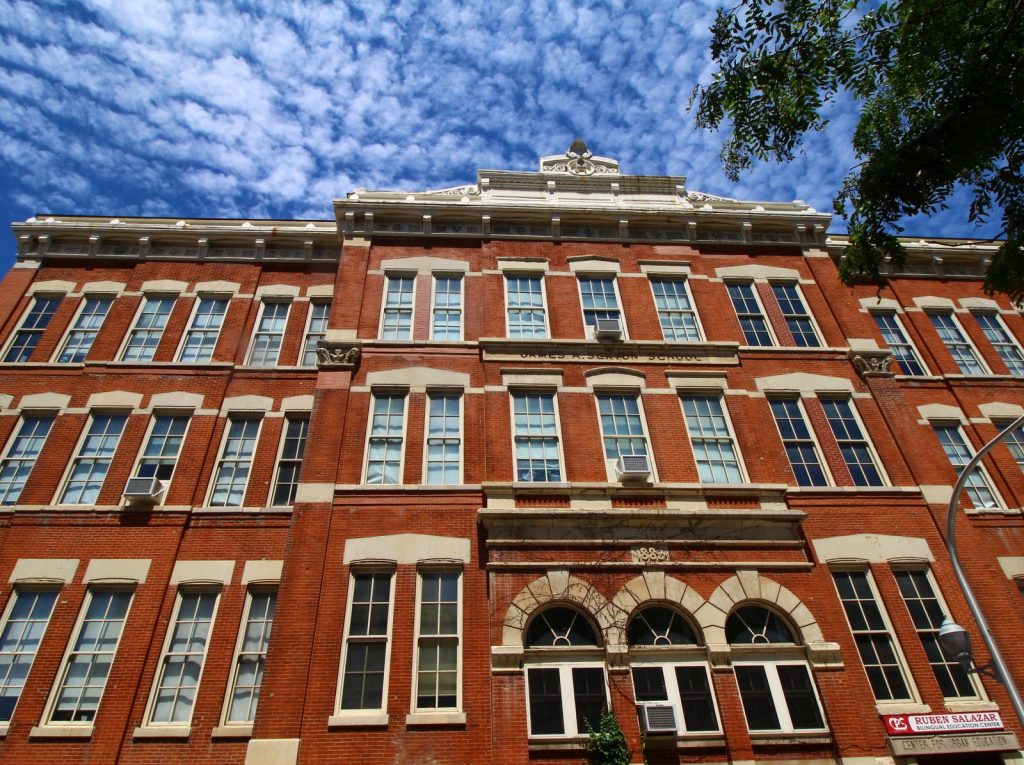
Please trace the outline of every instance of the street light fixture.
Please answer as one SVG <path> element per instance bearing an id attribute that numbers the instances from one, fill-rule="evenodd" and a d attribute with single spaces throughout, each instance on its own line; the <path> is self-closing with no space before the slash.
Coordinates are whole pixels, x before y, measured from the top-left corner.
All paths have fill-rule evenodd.
<path id="1" fill-rule="evenodd" d="M 1024 703 L 993 637 L 977 600 L 961 566 L 957 550 L 955 532 L 955 522 L 959 512 L 959 499 L 970 475 L 986 454 L 1016 429 L 1024 426 L 1024 415 L 1015 420 L 982 447 L 963 468 L 954 487 L 948 508 L 946 536 L 945 542 L 952 566 L 969 607 L 991 656 L 991 662 L 983 667 L 974 667 L 970 636 L 963 627 L 947 618 L 941 626 L 938 635 L 939 645 L 947 655 L 951 656 L 968 672 L 982 673 L 991 668 L 993 676 L 1004 685 L 1019 720 L 1024 724 Z"/>

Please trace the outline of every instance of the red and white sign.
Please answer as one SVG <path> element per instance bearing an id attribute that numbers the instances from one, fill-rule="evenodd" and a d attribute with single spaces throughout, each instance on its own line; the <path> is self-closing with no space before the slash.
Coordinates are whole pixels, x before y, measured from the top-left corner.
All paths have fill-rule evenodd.
<path id="1" fill-rule="evenodd" d="M 1003 729 L 1003 723 L 998 712 L 979 712 L 971 713 L 936 714 L 932 715 L 884 715 L 883 719 L 888 735 L 913 735 L 917 734 L 993 730 Z"/>

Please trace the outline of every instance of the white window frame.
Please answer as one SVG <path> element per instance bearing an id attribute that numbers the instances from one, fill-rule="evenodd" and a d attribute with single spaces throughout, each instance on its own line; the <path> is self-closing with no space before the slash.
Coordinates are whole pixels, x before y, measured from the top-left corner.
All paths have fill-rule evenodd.
<path id="1" fill-rule="evenodd" d="M 617 274 L 600 272 L 601 273 L 577 273 L 577 286 L 584 329 L 585 339 L 595 339 L 595 325 L 588 324 L 587 320 L 588 310 L 592 313 L 610 313 L 614 310 L 617 316 L 622 332 L 622 339 L 628 339 L 629 335 L 621 296 L 618 283 Z M 614 309 L 589 309 L 584 306 L 583 291 L 583 281 L 611 281 L 616 305 Z"/>
<path id="2" fill-rule="evenodd" d="M 731 661 L 732 667 L 760 667 L 764 669 L 776 714 L 780 727 L 769 729 L 750 729 L 748 723 L 748 732 L 754 736 L 763 735 L 800 735 L 824 733 L 829 730 L 824 708 L 812 668 L 804 658 L 787 658 L 769 653 L 771 646 L 767 646 L 737 650 L 737 646 L 733 646 L 734 655 Z M 792 721 L 778 671 L 779 666 L 798 666 L 802 666 L 807 672 L 823 725 L 819 728 L 795 728 Z M 733 678 L 737 688 L 737 695 L 740 701 L 740 708 L 746 724 L 746 715 L 739 686 L 739 681 L 733 671 Z M 757 658 L 746 658 L 745 654 L 758 654 L 762 654 Z"/>
<path id="3" fill-rule="evenodd" d="M 799 282 L 788 280 L 769 280 L 769 285 L 783 321 L 789 333 L 794 338 L 793 347 L 804 348 L 821 348 L 825 347 L 821 330 L 814 315 L 811 311 L 804 296 Z M 800 317 L 801 315 L 784 313 L 781 303 L 775 291 L 777 287 L 792 287 L 804 312 L 801 316 L 806 316 L 816 341 L 818 345 L 801 345 L 797 343 L 788 321 L 789 317 Z M 771 324 L 770 318 L 766 316 L 766 320 Z"/>
<path id="4" fill-rule="evenodd" d="M 157 419 L 161 417 L 182 417 L 186 419 L 186 425 L 177 453 L 174 458 L 174 464 L 170 478 L 160 479 L 164 485 L 165 496 L 173 480 L 174 474 L 192 423 L 193 410 L 159 410 L 151 414 L 145 435 L 140 446 L 136 459 L 133 464 L 130 476 L 138 477 L 142 463 L 148 459 L 168 459 L 164 457 L 156 458 L 146 458 L 145 452 L 154 431 Z"/>
<path id="5" fill-rule="evenodd" d="M 77 618 L 44 709 L 41 726 L 44 730 L 50 728 L 73 728 L 91 732 L 101 708 L 106 686 L 116 663 L 119 647 L 130 618 L 134 601 L 134 586 L 107 586 L 89 587 L 81 604 Z M 88 721 L 53 720 L 53 715 L 56 710 L 56 705 L 64 685 L 72 656 L 77 653 L 87 653 L 76 651 L 76 645 L 80 639 L 86 615 L 97 593 L 108 593 L 121 592 L 128 594 L 128 603 L 117 640 L 112 650 L 103 653 L 110 656 L 110 666 L 104 681 L 93 719 Z M 94 656 L 98 653 L 92 652 Z"/>
<path id="6" fill-rule="evenodd" d="M 266 630 L 263 634 L 266 644 L 262 646 L 262 650 L 243 652 L 246 634 L 249 627 L 253 602 L 256 596 L 269 596 L 273 603 L 274 614 L 276 618 L 276 608 L 277 588 L 276 584 L 263 584 L 247 587 L 245 604 L 232 657 L 231 669 L 222 709 L 220 725 L 228 728 L 251 729 L 258 706 L 258 698 L 262 683 L 262 670 L 259 678 L 260 684 L 255 687 L 256 702 L 251 702 L 254 719 L 244 720 L 230 720 L 233 697 L 237 687 L 242 660 L 246 656 L 261 657 L 265 666 L 268 645 L 273 626 L 273 618 L 270 619 Z"/>
<path id="7" fill-rule="evenodd" d="M 518 340 L 545 340 L 551 337 L 550 331 L 548 307 L 546 298 L 545 277 L 543 273 L 510 271 L 503 274 L 505 294 L 505 337 Z M 509 299 L 509 279 L 536 279 L 540 288 L 541 304 L 539 309 L 542 313 L 543 323 L 543 333 L 539 336 L 530 336 L 518 335 L 514 337 L 511 333 L 510 313 L 513 309 Z M 522 311 L 522 307 L 516 307 L 517 311 Z"/>
<path id="8" fill-rule="evenodd" d="M 655 306 L 663 339 L 667 342 L 704 342 L 706 337 L 689 283 L 689 279 L 682 275 L 673 275 L 652 273 L 648 275 L 648 280 Z M 656 282 L 666 283 L 673 282 L 682 284 L 685 295 L 690 307 L 689 311 L 677 309 L 665 309 L 669 315 L 690 313 L 693 317 L 697 338 L 669 339 L 665 333 L 665 326 L 662 320 L 662 311 L 658 307 L 658 296 L 654 286 Z"/>
<path id="9" fill-rule="evenodd" d="M 879 613 L 887 636 L 896 659 L 898 668 L 909 695 L 905 698 L 880 699 L 875 696 L 876 704 L 880 707 L 903 708 L 908 705 L 920 703 L 920 696 L 900 641 L 892 624 L 883 600 L 878 590 L 871 570 L 867 568 L 833 568 L 831 572 L 834 586 L 856 648 L 858 634 L 877 634 L 877 630 L 869 629 L 856 631 L 846 614 L 845 603 L 837 588 L 836 575 L 863 574 L 872 596 L 875 606 Z M 874 690 L 865 668 L 865 675 L 874 697 Z M 858 660 L 863 669 L 864 663 L 858 646 Z"/>
<path id="10" fill-rule="evenodd" d="M 463 698 L 462 687 L 463 671 L 462 650 L 464 641 L 463 636 L 463 573 L 461 569 L 424 567 L 417 572 L 414 629 L 411 700 L 411 713 L 418 716 L 441 715 L 453 713 L 461 713 L 463 708 Z M 448 574 L 455 575 L 457 579 L 457 623 L 454 637 L 456 645 L 456 702 L 454 707 L 419 707 L 419 674 L 421 647 L 423 643 L 435 639 L 444 638 L 451 639 L 453 635 L 423 635 L 422 627 L 423 584 L 425 575 Z"/>
<path id="11" fill-rule="evenodd" d="M 431 308 L 429 334 L 431 341 L 440 342 L 457 342 L 464 340 L 465 320 L 465 275 L 461 273 L 453 273 L 439 272 L 431 274 Z M 448 279 L 455 280 L 458 284 L 459 303 L 457 308 L 445 307 L 438 306 L 437 301 L 439 295 L 438 284 L 439 279 Z M 437 312 L 448 313 L 456 313 L 458 317 L 458 338 L 435 338 Z"/>
<path id="12" fill-rule="evenodd" d="M 200 691 L 206 660 L 216 624 L 216 619 L 220 602 L 221 590 L 220 586 L 183 586 L 178 589 L 172 614 L 165 633 L 160 655 L 154 675 L 143 720 L 142 728 L 173 728 L 190 727 Z M 214 595 L 214 603 L 200 661 L 198 674 L 193 691 L 193 698 L 186 720 L 155 721 L 153 718 L 156 712 L 157 698 L 170 658 L 170 649 L 173 637 L 177 629 L 182 605 L 185 598 L 194 595 Z M 189 653 L 182 655 L 195 656 Z"/>
<path id="13" fill-rule="evenodd" d="M 512 435 L 512 455 L 513 481 L 541 485 L 567 482 L 564 456 L 562 450 L 562 437 L 560 425 L 560 416 L 557 389 L 548 389 L 514 388 L 509 391 L 510 418 Z M 550 396 L 552 400 L 555 431 L 555 449 L 558 461 L 559 480 L 554 482 L 544 481 L 536 481 L 520 478 L 518 470 L 517 445 L 520 438 L 529 441 L 533 439 L 540 439 L 544 437 L 525 434 L 518 434 L 516 426 L 515 398 L 518 396 Z"/>
<path id="14" fill-rule="evenodd" d="M 607 709 L 611 709 L 611 705 L 606 662 L 585 657 L 594 655 L 594 651 L 575 649 L 579 657 L 576 661 L 567 656 L 559 661 L 527 661 L 524 665 L 524 672 L 526 696 L 526 711 L 528 738 L 539 741 L 586 737 L 587 731 L 577 729 L 576 717 L 575 692 L 572 680 L 572 669 L 600 669 L 603 675 Z M 563 733 L 550 734 L 534 733 L 530 711 L 531 690 L 529 677 L 531 669 L 556 669 L 559 673 Z"/>
<path id="15" fill-rule="evenodd" d="M 0 621 L 0 638 L 7 636 L 12 624 L 12 619 L 16 603 L 24 597 L 30 596 L 34 597 L 40 593 L 49 593 L 53 595 L 53 601 L 45 620 L 33 619 L 31 609 L 27 618 L 19 619 L 20 625 L 37 624 L 42 620 L 42 628 L 35 642 L 35 648 L 31 651 L 17 650 L 0 652 L 0 657 L 8 657 L 12 660 L 4 665 L 4 669 L 9 673 L 6 678 L 0 678 L 0 688 L 5 689 L 16 687 L 16 683 L 10 683 L 10 674 L 18 663 L 28 665 L 21 680 L 20 689 L 6 721 L 0 715 L 0 732 L 5 732 L 17 709 L 17 705 L 31 675 L 32 668 L 53 617 L 61 593 L 59 587 L 42 585 L 22 585 L 16 584 L 10 593 Z M 24 628 L 16 646 L 20 647 L 25 637 Z M 22 657 L 27 657 L 26 663 Z"/>
<path id="16" fill-rule="evenodd" d="M 245 361 L 246 366 L 258 368 L 272 368 L 280 366 L 280 357 L 283 347 L 291 314 L 292 300 L 288 298 L 268 297 L 261 300 L 255 324 L 253 326 Z M 254 363 L 253 357 L 256 351 L 257 341 L 264 336 L 270 338 L 271 342 L 275 336 L 278 340 L 277 350 L 271 363 Z M 280 332 L 274 331 L 261 331 L 261 323 L 266 316 L 267 308 L 271 305 L 276 306 L 285 305 L 285 309 L 282 328 Z"/>
<path id="17" fill-rule="evenodd" d="M 928 422 L 942 450 L 954 472 L 959 476 L 963 468 L 976 453 L 976 448 L 964 430 L 963 423 L 957 420 L 941 419 L 935 419 Z M 1005 503 L 984 463 L 984 457 L 975 467 L 973 471 L 980 476 L 986 488 L 995 501 L 995 506 L 978 506 L 970 496 L 968 482 L 964 487 L 964 493 L 974 509 L 981 511 L 1001 510 L 1006 508 Z M 954 428 L 962 444 L 968 455 L 967 460 L 961 465 L 955 465 L 947 454 L 936 429 L 941 428 Z"/>
<path id="18" fill-rule="evenodd" d="M 729 300 L 740 329 L 740 334 L 743 338 L 741 348 L 757 348 L 780 347 L 780 343 L 770 318 L 765 308 L 757 287 L 757 282 L 747 279 L 729 279 L 724 282 L 726 287 L 726 295 Z M 746 334 L 743 329 L 742 317 L 755 315 L 746 311 L 741 315 L 736 309 L 736 305 L 728 291 L 729 286 L 749 286 L 754 301 L 760 312 L 759 315 L 764 323 L 771 343 L 767 345 L 750 345 L 747 341 Z"/>
<path id="19" fill-rule="evenodd" d="M 117 355 L 118 360 L 125 363 L 135 363 L 139 364 L 152 362 L 160 343 L 163 339 L 163 335 L 166 330 L 166 325 L 173 314 L 178 295 L 155 294 L 145 294 L 137 309 L 129 330 L 126 334 Z M 156 344 L 153 348 L 153 352 L 148 359 L 126 359 L 125 356 L 136 333 L 149 332 L 158 332 L 151 328 L 140 328 L 139 323 L 149 302 L 171 300 L 171 306 L 164 320 L 163 326 L 159 327 Z"/>
<path id="20" fill-rule="evenodd" d="M 890 481 L 879 455 L 869 435 L 853 397 L 848 395 L 832 395 L 825 394 L 817 396 L 822 406 L 822 411 L 829 426 L 829 432 L 839 449 L 839 454 L 851 475 L 850 464 L 842 454 L 843 443 L 854 441 L 856 439 L 845 439 L 841 442 L 836 434 L 824 405 L 824 401 L 839 401 L 847 404 L 853 420 L 860 432 L 860 439 L 866 448 L 881 482 L 875 488 L 891 486 Z M 854 485 L 858 488 L 872 488 L 871 484 L 862 486 L 854 481 Z"/>
<path id="21" fill-rule="evenodd" d="M 333 722 L 350 722 L 355 725 L 364 724 L 386 724 L 388 719 L 388 698 L 391 656 L 394 639 L 394 629 L 395 593 L 398 573 L 394 567 L 378 568 L 353 567 L 350 571 L 346 604 L 344 630 L 335 702 L 335 714 Z M 389 577 L 389 589 L 388 618 L 386 632 L 383 638 L 385 644 L 381 702 L 380 707 L 351 709 L 342 708 L 346 668 L 350 646 L 364 636 L 351 636 L 352 614 L 356 577 L 360 575 L 385 575 Z M 369 636 L 380 640 L 379 635 Z"/>
<path id="22" fill-rule="evenodd" d="M 1024 377 L 1024 351 L 997 311 L 989 311 L 980 310 L 971 312 L 982 332 L 999 357 L 1007 367 L 1010 375 L 1017 377 Z M 988 329 L 982 325 L 980 319 L 981 315 L 993 319 L 996 325 L 995 333 L 1002 332 L 1006 340 L 996 340 L 991 337 Z M 1019 368 L 1014 372 L 1014 367 Z"/>
<path id="23" fill-rule="evenodd" d="M 893 358 L 896 363 L 901 365 L 902 374 L 906 376 L 930 376 L 931 372 L 909 334 L 900 316 L 901 312 L 894 309 L 881 309 L 868 311 L 884 342 L 893 352 Z M 885 339 L 882 329 L 878 323 L 878 317 L 891 317 L 896 328 L 901 336 L 900 347 L 906 348 L 910 356 L 922 370 L 920 375 L 915 375 L 903 367 L 891 342 Z"/>
<path id="24" fill-rule="evenodd" d="M 252 475 L 252 469 L 259 446 L 262 433 L 264 417 L 262 413 L 255 413 L 245 412 L 229 413 L 223 418 L 225 422 L 217 457 L 211 475 L 205 502 L 205 507 L 243 507 Z M 249 464 L 249 471 L 242 492 L 242 502 L 238 505 L 211 505 L 212 502 L 218 475 L 221 465 L 225 458 L 225 451 L 229 438 L 232 423 L 237 420 L 255 420 L 259 422 L 255 436 L 252 453 Z"/>
<path id="25" fill-rule="evenodd" d="M 382 389 L 371 391 L 370 404 L 364 446 L 364 461 L 362 479 L 363 485 L 390 485 L 395 486 L 402 485 L 405 473 L 405 462 L 408 431 L 408 406 L 409 394 L 408 390 Z M 403 402 L 402 415 L 402 426 L 400 440 L 398 474 L 398 481 L 390 482 L 382 480 L 371 483 L 369 479 L 371 456 L 371 443 L 374 438 L 394 439 L 394 436 L 373 436 L 373 419 L 377 400 L 384 397 L 401 397 Z M 382 479 L 385 477 L 382 471 Z"/>
<path id="26" fill-rule="evenodd" d="M 4 447 L 2 458 L 0 458 L 0 474 L 9 462 L 31 463 L 21 486 L 14 497 L 13 501 L 8 503 L 7 499 L 11 492 L 10 488 L 4 489 L 0 487 L 0 506 L 16 505 L 30 478 L 39 457 L 45 447 L 49 434 L 52 430 L 57 418 L 56 413 L 23 411 L 19 419 L 17 427 L 13 430 Z M 34 455 L 30 457 L 12 457 L 11 452 L 17 442 L 22 435 L 26 418 L 41 419 L 49 419 L 50 423 L 46 433 Z M 39 438 L 33 435 L 32 439 Z"/>
<path id="27" fill-rule="evenodd" d="M 776 429 L 785 450 L 787 442 L 778 428 L 778 421 L 770 407 L 773 400 L 786 400 L 795 401 L 804 425 L 810 436 L 810 442 L 825 479 L 825 484 L 800 484 L 788 454 L 786 452 L 787 462 L 796 481 L 795 486 L 805 489 L 814 489 L 835 486 L 835 481 L 816 431 L 808 417 L 803 402 L 803 395 L 786 392 L 768 393 L 769 409 Z M 802 443 L 805 439 L 787 439 L 793 442 Z"/>
<path id="28" fill-rule="evenodd" d="M 309 303 L 303 334 L 303 342 L 298 361 L 298 366 L 309 367 L 316 367 L 317 363 L 316 352 L 316 341 L 313 342 L 311 363 L 306 363 L 305 355 L 310 351 L 310 341 L 315 338 L 316 340 L 325 339 L 332 306 L 332 301 L 325 299 L 312 299 Z M 324 332 L 313 331 L 312 323 L 316 307 L 325 306 L 324 327 Z"/>
<path id="29" fill-rule="evenodd" d="M 397 342 L 410 341 L 414 339 L 416 310 L 417 284 L 418 277 L 416 273 L 403 272 L 385 273 L 384 286 L 382 295 L 377 338 L 383 341 Z M 408 310 L 408 326 L 406 330 L 398 332 L 396 337 L 385 337 L 386 322 L 389 312 L 388 301 L 391 285 L 394 280 L 410 279 L 411 283 L 411 304 Z M 400 317 L 405 309 L 400 304 L 393 309 Z M 401 321 L 395 326 L 402 330 Z"/>
<path id="30" fill-rule="evenodd" d="M 642 392 L 638 389 L 629 390 L 615 389 L 600 389 L 594 391 L 594 397 L 595 409 L 598 421 L 602 455 L 605 455 L 604 440 L 606 435 L 603 429 L 599 399 L 603 396 L 633 396 L 637 402 L 639 418 L 645 443 L 645 450 L 651 470 L 652 479 L 657 483 L 657 466 L 653 451 L 649 430 L 647 425 Z M 616 474 L 616 465 L 618 458 L 611 458 L 604 456 L 607 480 L 612 483 L 619 483 Z"/>
<path id="31" fill-rule="evenodd" d="M 699 737 L 717 736 L 722 734 L 722 720 L 714 683 L 707 660 L 703 656 L 705 651 L 704 647 L 695 647 L 688 650 L 683 646 L 641 648 L 633 646 L 629 652 L 635 657 L 630 660 L 630 678 L 637 706 L 662 703 L 673 705 L 678 728 L 677 735 Z M 675 672 L 676 667 L 699 668 L 703 669 L 706 675 L 717 727 L 712 730 L 689 731 L 686 729 L 681 696 Z M 633 670 L 638 669 L 657 668 L 661 670 L 666 689 L 667 700 L 663 701 L 641 701 L 637 699 Z"/>
<path id="32" fill-rule="evenodd" d="M 1023 472 L 1024 470 L 1024 424 L 1009 433 L 1004 442 L 1011 456 Z M 994 418 L 993 423 L 999 433 L 1001 432 L 1014 422 L 1016 418 Z"/>
<path id="33" fill-rule="evenodd" d="M 0 358 L 7 363 L 28 363 L 28 359 L 16 361 L 8 361 L 7 356 L 12 350 L 19 335 L 23 332 L 36 334 L 36 338 L 29 353 L 30 358 L 39 341 L 59 310 L 65 294 L 48 294 L 40 293 L 32 295 L 31 301 L 20 318 L 17 326 L 5 343 Z M 25 325 L 37 303 L 42 300 L 57 300 L 56 305 L 41 329 L 36 328 L 26 329 Z"/>
<path id="34" fill-rule="evenodd" d="M 194 364 L 210 364 L 213 360 L 223 327 L 231 307 L 232 295 L 220 293 L 202 293 L 197 295 L 191 308 L 189 319 L 182 334 L 179 344 L 174 357 L 177 363 Z M 207 329 L 198 329 L 194 326 L 199 308 L 203 300 L 225 301 L 225 309 L 211 346 L 209 358 L 205 359 L 182 359 L 187 345 L 188 338 L 192 332 L 211 332 Z"/>
<path id="35" fill-rule="evenodd" d="M 102 493 L 109 475 L 110 468 L 117 455 L 118 450 L 131 416 L 131 412 L 116 410 L 94 410 L 90 412 L 86 422 L 79 436 L 73 456 L 69 461 L 52 503 L 56 505 L 83 507 L 95 505 L 95 502 L 79 503 L 62 502 L 72 477 L 76 463 L 82 459 L 96 459 L 92 457 L 82 457 L 81 452 L 88 437 L 92 426 L 97 416 L 123 416 L 125 421 L 118 435 L 112 452 L 110 456 L 96 496 L 97 501 Z"/>
<path id="36" fill-rule="evenodd" d="M 958 368 L 959 374 L 969 376 L 991 375 L 991 371 L 956 315 L 955 310 L 950 309 L 930 309 L 926 311 L 931 325 L 941 343 Z M 935 317 L 948 316 L 953 326 L 960 337 L 960 341 L 953 343 L 944 339 L 935 323 Z M 954 346 L 963 346 L 968 350 L 980 370 L 978 373 L 964 372 L 959 360 L 953 350 Z"/>
<path id="37" fill-rule="evenodd" d="M 283 418 L 283 425 L 280 436 L 273 469 L 273 478 L 270 492 L 267 503 L 269 507 L 289 507 L 294 505 L 294 496 L 292 501 L 283 505 L 275 503 L 277 491 L 281 478 L 280 471 L 284 457 L 284 451 L 288 435 L 290 423 L 300 421 L 305 423 L 304 434 L 303 432 L 301 454 L 298 459 L 289 458 L 288 462 L 299 462 L 299 472 L 295 476 L 295 485 L 297 489 L 299 475 L 301 471 L 301 464 L 304 459 L 305 453 L 309 443 L 310 412 L 290 412 Z"/>
<path id="38" fill-rule="evenodd" d="M 113 306 L 117 296 L 103 293 L 88 293 L 83 296 L 72 320 L 65 331 L 64 336 L 59 344 L 51 359 L 51 363 L 57 364 L 76 363 L 83 363 L 91 351 L 99 334 L 102 330 L 109 313 Z M 72 337 L 77 333 L 88 333 L 92 332 L 92 338 L 89 342 L 84 355 L 81 360 L 61 360 L 61 357 L 67 349 Z M 85 309 L 91 301 L 109 301 L 96 329 L 88 327 L 77 327 L 78 323 L 83 316 Z"/>
<path id="39" fill-rule="evenodd" d="M 452 485 L 448 482 L 430 482 L 429 469 L 431 463 L 429 449 L 432 438 L 430 434 L 431 404 L 434 399 L 447 398 L 456 398 L 458 406 L 458 432 L 457 436 L 458 444 L 458 474 L 456 484 L 462 484 L 464 477 L 464 396 L 462 390 L 427 390 L 424 424 L 422 483 L 426 485 Z M 438 440 L 451 440 L 447 437 L 443 437 Z"/>
<path id="40" fill-rule="evenodd" d="M 747 474 L 745 470 L 745 464 L 727 406 L 724 391 L 716 390 L 687 389 L 679 392 L 679 400 L 685 428 L 687 433 L 692 455 L 698 472 L 698 481 L 705 485 L 740 484 L 747 482 Z M 720 442 L 726 439 L 710 435 L 696 434 L 691 431 L 687 419 L 684 400 L 688 398 L 713 399 L 719 403 L 727 433 L 727 439 L 732 450 L 739 475 L 738 480 L 734 482 L 705 481 L 700 475 L 700 464 L 696 457 L 695 440 Z"/>

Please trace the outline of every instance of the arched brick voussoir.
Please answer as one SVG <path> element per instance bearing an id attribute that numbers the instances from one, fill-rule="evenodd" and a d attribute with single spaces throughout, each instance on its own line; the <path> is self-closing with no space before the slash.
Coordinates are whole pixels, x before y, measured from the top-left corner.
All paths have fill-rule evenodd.
<path id="1" fill-rule="evenodd" d="M 616 593 L 611 602 L 621 620 L 617 625 L 624 637 L 629 618 L 637 611 L 648 605 L 665 604 L 677 606 L 685 613 L 696 618 L 696 613 L 705 603 L 704 599 L 692 588 L 683 582 L 660 571 L 645 573 L 629 581 Z"/>
<path id="2" fill-rule="evenodd" d="M 708 625 L 701 621 L 701 628 L 714 628 L 724 630 L 726 616 L 739 604 L 746 602 L 759 602 L 771 606 L 784 615 L 800 634 L 800 642 L 808 646 L 824 642 L 823 634 L 812 613 L 798 597 L 785 587 L 771 579 L 759 575 L 757 571 L 744 570 L 722 583 L 711 595 L 707 602 L 716 608 L 702 610 L 700 616 L 709 621 Z"/>
<path id="3" fill-rule="evenodd" d="M 621 608 L 609 600 L 590 584 L 576 577 L 569 575 L 563 570 L 550 572 L 546 575 L 535 580 L 522 589 L 509 606 L 503 623 L 502 645 L 523 647 L 523 633 L 530 618 L 535 611 L 551 603 L 566 603 L 574 605 L 586 613 L 597 623 L 606 644 L 617 644 L 622 642 L 622 627 L 625 617 L 621 615 Z"/>

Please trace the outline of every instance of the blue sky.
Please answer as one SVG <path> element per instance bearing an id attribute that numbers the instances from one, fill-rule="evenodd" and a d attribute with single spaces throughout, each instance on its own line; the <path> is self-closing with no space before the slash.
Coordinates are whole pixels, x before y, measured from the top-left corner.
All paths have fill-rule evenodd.
<path id="1" fill-rule="evenodd" d="M 724 178 L 719 159 L 721 135 L 697 130 L 686 107 L 693 86 L 710 78 L 709 33 L 716 3 L 667 0 L 592 2 L 545 0 L 363 2 L 100 0 L 78 3 L 0 1 L 0 223 L 45 212 L 123 216 L 331 218 L 331 200 L 355 188 L 422 190 L 474 182 L 477 168 L 533 170 L 540 155 L 561 153 L 578 134 L 596 154 L 618 158 L 625 173 L 686 175 L 690 189 L 749 199 L 788 201 L 799 198 L 824 211 L 854 159 L 848 141 L 856 118 L 850 102 L 835 106 L 829 130 L 809 137 L 803 155 L 789 165 L 760 165 L 735 185 Z M 967 193 L 960 193 L 947 213 L 908 225 L 907 233 L 937 236 L 991 236 L 996 226 L 978 230 L 966 222 Z M 0 270 L 12 262 L 15 245 L 9 231 L 0 238 Z"/>

